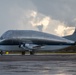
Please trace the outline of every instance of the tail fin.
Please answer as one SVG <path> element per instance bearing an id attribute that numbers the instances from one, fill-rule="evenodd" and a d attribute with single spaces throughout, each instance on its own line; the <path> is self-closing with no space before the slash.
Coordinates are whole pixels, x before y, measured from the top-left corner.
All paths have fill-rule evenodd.
<path id="1" fill-rule="evenodd" d="M 68 36 L 64 36 L 64 38 L 74 41 L 76 41 L 76 28 L 73 34 Z"/>

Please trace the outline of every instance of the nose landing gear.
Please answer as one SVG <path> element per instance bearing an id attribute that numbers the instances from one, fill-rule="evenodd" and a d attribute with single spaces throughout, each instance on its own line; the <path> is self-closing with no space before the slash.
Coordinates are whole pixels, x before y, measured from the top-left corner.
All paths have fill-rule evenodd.
<path id="1" fill-rule="evenodd" d="M 3 55 L 3 51 L 0 51 L 0 54 Z"/>

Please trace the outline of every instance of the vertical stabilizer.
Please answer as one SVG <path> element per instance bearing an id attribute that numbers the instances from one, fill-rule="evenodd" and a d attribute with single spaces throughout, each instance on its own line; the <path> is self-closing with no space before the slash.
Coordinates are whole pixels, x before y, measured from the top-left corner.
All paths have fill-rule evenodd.
<path id="1" fill-rule="evenodd" d="M 73 34 L 68 36 L 64 36 L 64 38 L 71 40 L 76 41 L 76 27 L 75 30 Z"/>
<path id="2" fill-rule="evenodd" d="M 75 30 L 73 34 L 76 34 L 76 27 Z"/>

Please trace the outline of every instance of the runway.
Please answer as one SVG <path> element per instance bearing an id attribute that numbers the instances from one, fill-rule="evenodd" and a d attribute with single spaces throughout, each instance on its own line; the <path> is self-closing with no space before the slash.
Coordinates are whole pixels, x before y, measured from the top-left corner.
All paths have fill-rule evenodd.
<path id="1" fill-rule="evenodd" d="M 75 53 L 65 54 L 64 53 L 62 54 L 58 53 L 60 54 L 56 54 L 42 55 L 22 55 L 24 56 L 20 55 L 6 55 L 0 56 L 0 75 L 76 75 L 76 55 Z"/>
<path id="2" fill-rule="evenodd" d="M 74 53 L 52 53 L 48 55 L 4 55 L 0 56 L 0 61 L 49 61 L 53 60 L 51 61 L 56 60 L 54 61 L 58 60 L 61 61 L 59 60 L 63 61 L 66 60 L 76 60 L 76 54 Z"/>

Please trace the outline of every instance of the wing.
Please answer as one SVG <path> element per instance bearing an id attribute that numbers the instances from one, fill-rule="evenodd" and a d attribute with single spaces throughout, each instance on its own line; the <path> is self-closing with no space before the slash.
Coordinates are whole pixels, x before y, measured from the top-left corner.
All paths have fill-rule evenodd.
<path id="1" fill-rule="evenodd" d="M 29 50 L 33 50 L 42 48 L 44 45 L 39 45 L 31 43 L 29 43 L 25 42 L 27 43 L 21 43 L 19 46 L 19 47 L 24 49 L 27 50 L 25 49 Z"/>

